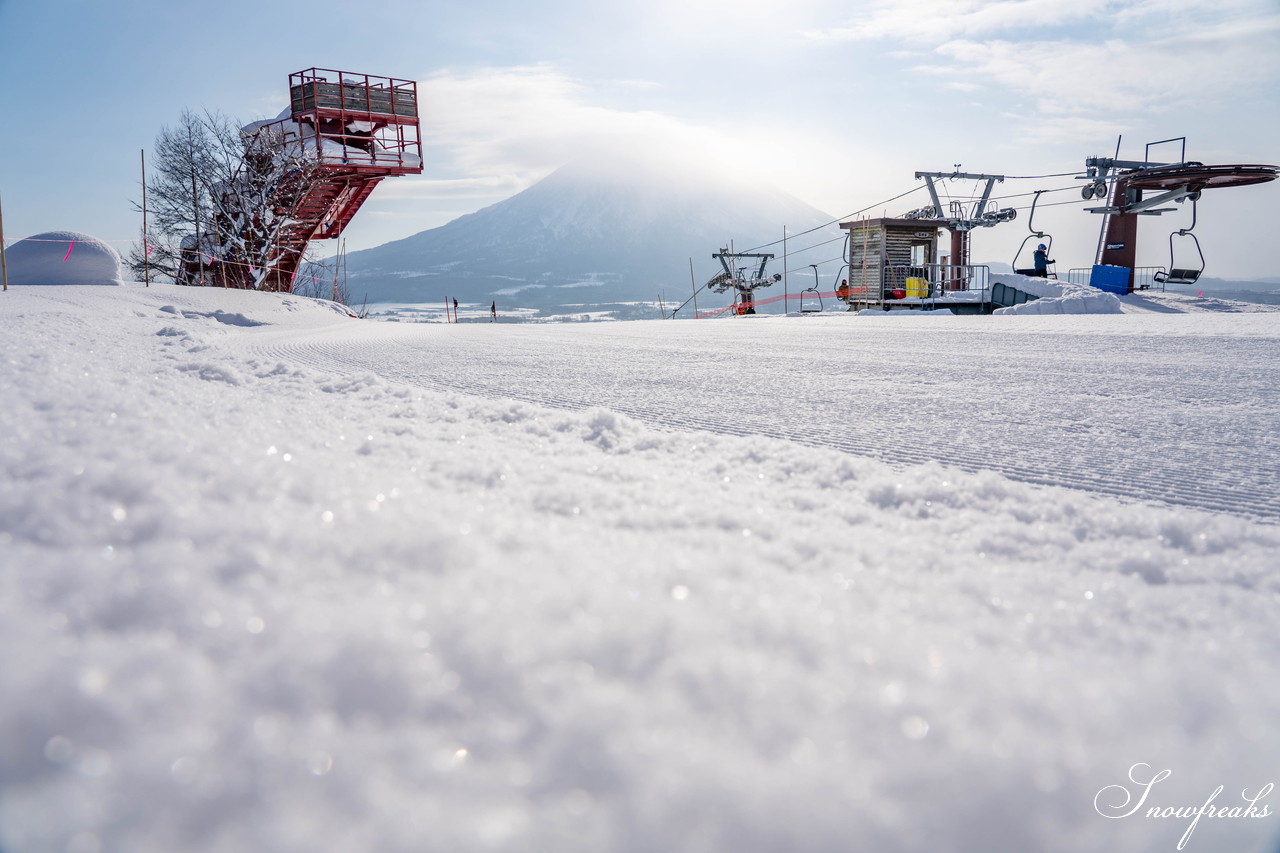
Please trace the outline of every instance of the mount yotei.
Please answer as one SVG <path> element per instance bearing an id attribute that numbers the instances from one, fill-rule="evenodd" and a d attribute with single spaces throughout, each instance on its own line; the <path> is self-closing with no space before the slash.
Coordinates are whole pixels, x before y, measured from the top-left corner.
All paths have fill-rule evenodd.
<path id="1" fill-rule="evenodd" d="M 711 254 L 733 243 L 740 250 L 780 240 L 784 223 L 793 233 L 829 224 L 832 217 L 778 190 L 695 167 L 616 159 L 582 161 L 562 168 L 513 197 L 420 234 L 347 256 L 347 271 L 351 297 L 372 302 L 435 303 L 451 297 L 470 302 L 548 309 L 558 306 L 656 300 L 663 290 L 668 300 L 681 301 L 690 294 L 690 257 L 699 286 L 720 269 Z M 792 256 L 793 268 L 839 255 L 839 246 L 827 245 L 813 251 L 814 259 Z M 830 235 L 808 235 L 806 246 L 840 236 L 837 226 L 829 225 Z M 777 253 L 781 272 L 781 245 L 765 250 Z"/>

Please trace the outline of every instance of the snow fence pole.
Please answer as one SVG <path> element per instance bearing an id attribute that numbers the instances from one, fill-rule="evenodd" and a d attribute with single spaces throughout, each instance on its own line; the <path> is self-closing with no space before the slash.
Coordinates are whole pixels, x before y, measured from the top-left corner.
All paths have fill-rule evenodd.
<path id="1" fill-rule="evenodd" d="M 144 278 L 145 286 L 149 287 L 149 258 L 148 235 L 147 206 L 145 164 L 145 149 L 140 149 L 141 163 L 142 195 L 144 270 Z M 197 252 L 202 251 L 203 247 L 198 245 Z"/>
<path id="2" fill-rule="evenodd" d="M 697 287 L 691 256 L 689 259 L 689 263 L 691 279 L 691 287 L 693 291 L 692 295 L 694 311 L 694 318 L 698 319 L 698 310 L 696 300 Z"/>
<path id="3" fill-rule="evenodd" d="M 0 203 L 0 279 L 3 283 L 3 291 L 7 292 L 8 288 L 7 277 L 7 263 L 5 255 L 3 220 L 2 203 Z"/>
<path id="4" fill-rule="evenodd" d="M 787 231 L 787 228 L 784 224 L 783 229 L 783 252 L 784 272 L 783 276 L 784 292 L 784 316 L 789 316 L 788 277 Z"/>

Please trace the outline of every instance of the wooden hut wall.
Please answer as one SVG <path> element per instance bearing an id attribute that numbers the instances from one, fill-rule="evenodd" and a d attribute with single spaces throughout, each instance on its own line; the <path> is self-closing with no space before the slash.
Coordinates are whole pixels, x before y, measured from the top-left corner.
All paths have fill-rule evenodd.
<path id="1" fill-rule="evenodd" d="M 933 263 L 936 257 L 937 229 L 932 227 L 924 228 L 914 225 L 895 225 L 886 227 L 887 237 L 886 266 L 912 266 L 911 248 L 916 244 L 927 243 L 929 247 L 925 259 L 925 263 Z"/>
<path id="2" fill-rule="evenodd" d="M 881 262 L 884 232 L 882 227 L 869 224 L 851 228 L 849 243 L 849 275 L 848 279 L 851 291 L 856 295 L 864 294 L 873 299 L 879 299 L 879 291 L 882 279 Z"/>

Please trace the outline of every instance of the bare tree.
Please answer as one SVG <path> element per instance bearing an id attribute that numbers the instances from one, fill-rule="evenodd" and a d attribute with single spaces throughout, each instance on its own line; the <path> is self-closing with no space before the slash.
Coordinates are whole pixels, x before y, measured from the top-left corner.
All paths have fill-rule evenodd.
<path id="1" fill-rule="evenodd" d="M 296 123 L 287 120 L 244 127 L 235 137 L 221 139 L 219 149 L 240 152 L 240 165 L 231 179 L 216 186 L 212 195 L 215 220 L 219 229 L 219 246 L 222 263 L 233 266 L 244 285 L 256 289 L 292 289 L 292 274 L 302 266 L 312 226 L 304 224 L 298 210 L 318 183 L 319 161 L 314 144 L 308 144 Z M 282 269 L 290 273 L 286 282 Z"/>
<path id="2" fill-rule="evenodd" d="M 190 243 L 206 234 L 213 221 L 212 187 L 225 177 L 216 159 L 219 138 L 212 131 L 230 123 L 224 116 L 208 113 L 200 115 L 184 110 L 176 126 L 162 128 L 156 139 L 148 183 L 149 226 L 144 246 L 134 246 L 128 261 L 136 274 L 142 274 L 145 259 L 152 270 L 176 280 L 179 274 L 183 241 Z M 135 209 L 141 210 L 141 204 L 134 202 Z"/>
<path id="3" fill-rule="evenodd" d="M 313 140 L 290 119 L 253 123 L 242 128 L 221 114 L 184 111 L 177 126 L 163 128 L 156 140 L 153 175 L 149 179 L 148 204 L 154 213 L 146 244 L 131 251 L 130 264 L 139 272 L 146 257 L 152 267 L 180 283 L 288 290 L 306 249 L 308 230 L 299 223 L 298 208 L 317 183 L 319 162 Z"/>

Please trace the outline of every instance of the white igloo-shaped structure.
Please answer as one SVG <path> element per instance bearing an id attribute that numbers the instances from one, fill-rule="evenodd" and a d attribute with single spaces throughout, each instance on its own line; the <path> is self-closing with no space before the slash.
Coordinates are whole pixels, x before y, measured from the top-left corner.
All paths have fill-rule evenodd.
<path id="1" fill-rule="evenodd" d="M 31 236 L 19 241 L 6 250 L 7 273 L 9 285 L 121 285 L 121 258 L 110 245 L 94 237 L 74 231 L 52 231 Z"/>

